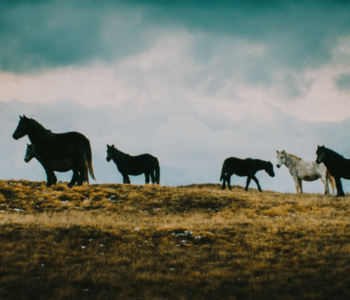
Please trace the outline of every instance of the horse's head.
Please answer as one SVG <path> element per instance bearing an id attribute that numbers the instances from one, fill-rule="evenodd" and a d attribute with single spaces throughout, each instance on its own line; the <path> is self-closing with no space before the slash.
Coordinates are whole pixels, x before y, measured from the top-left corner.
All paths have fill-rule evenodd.
<path id="1" fill-rule="evenodd" d="M 23 117 L 21 116 L 17 127 L 14 133 L 13 132 L 13 137 L 16 141 L 17 140 L 23 137 L 28 134 L 28 120 L 29 120 L 24 114 Z"/>
<path id="2" fill-rule="evenodd" d="M 269 161 L 267 164 L 265 169 L 266 173 L 270 174 L 269 175 L 269 176 L 274 177 L 275 175 L 273 168 L 273 164 Z"/>
<path id="3" fill-rule="evenodd" d="M 318 146 L 316 152 L 317 157 L 316 159 L 316 163 L 319 164 L 320 164 L 325 161 L 324 160 L 326 155 L 325 147 L 323 146 Z"/>
<path id="4" fill-rule="evenodd" d="M 276 150 L 277 154 L 276 159 L 277 157 L 276 166 L 279 168 L 285 163 L 286 159 L 286 155 L 287 155 L 285 151 L 286 150 L 280 151 Z"/>
<path id="5" fill-rule="evenodd" d="M 35 155 L 34 146 L 30 144 L 27 144 L 27 148 L 25 156 L 24 161 L 28 163 L 31 159 L 35 157 Z"/>
<path id="6" fill-rule="evenodd" d="M 107 143 L 107 155 L 106 159 L 108 163 L 111 159 L 112 161 L 113 155 L 113 149 L 115 149 L 114 144 L 111 146 L 110 147 Z"/>

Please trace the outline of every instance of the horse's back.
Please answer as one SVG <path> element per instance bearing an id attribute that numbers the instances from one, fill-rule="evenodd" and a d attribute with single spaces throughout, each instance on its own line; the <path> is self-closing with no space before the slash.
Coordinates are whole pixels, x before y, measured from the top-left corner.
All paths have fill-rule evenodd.
<path id="1" fill-rule="evenodd" d="M 239 176 L 246 176 L 250 173 L 255 169 L 255 162 L 256 160 L 251 158 L 241 159 L 235 157 L 232 157 L 225 159 L 223 166 L 225 174 L 226 173 L 231 174 L 235 174 Z"/>
<path id="2" fill-rule="evenodd" d="M 319 165 L 313 161 L 308 161 L 301 159 L 297 160 L 299 161 L 294 162 L 293 166 L 291 167 L 290 172 L 292 176 L 297 176 L 301 179 L 307 181 L 314 181 L 325 175 L 327 171 L 326 165 L 322 164 Z"/>

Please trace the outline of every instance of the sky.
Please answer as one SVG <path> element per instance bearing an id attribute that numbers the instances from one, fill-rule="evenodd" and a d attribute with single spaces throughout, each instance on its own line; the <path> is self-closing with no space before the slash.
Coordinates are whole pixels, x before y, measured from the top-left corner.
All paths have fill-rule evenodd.
<path id="1" fill-rule="evenodd" d="M 2 0 L 0 7 L 0 179 L 46 180 L 45 172 L 37 161 L 23 162 L 28 137 L 15 141 L 12 136 L 21 115 L 34 118 L 44 126 L 56 133 L 71 131 L 81 132 L 90 140 L 97 183 L 122 183 L 122 177 L 113 162 L 106 163 L 106 144 L 113 144 L 120 150 L 131 155 L 149 153 L 159 158 L 161 169 L 161 184 L 173 186 L 196 183 L 219 183 L 222 164 L 227 157 L 258 158 L 276 163 L 276 150 L 283 150 L 308 160 L 315 160 L 316 145 L 324 145 L 350 159 L 350 141 L 347 136 L 350 120 L 350 6 L 349 1 L 289 1 L 127 0 L 35 0 Z M 294 182 L 285 166 L 280 169 L 275 168 L 276 178 L 271 178 L 263 171 L 256 174 L 263 189 L 295 193 Z M 304 182 L 304 192 L 323 193 L 324 189 L 320 180 L 312 183 Z M 56 173 L 58 180 L 69 181 L 72 175 L 68 173 Z M 245 179 L 233 175 L 232 184 L 245 185 Z M 131 183 L 144 184 L 144 176 L 131 177 Z M 350 183 L 343 179 L 344 191 L 350 191 Z M 250 186 L 256 188 L 254 181 Z"/>

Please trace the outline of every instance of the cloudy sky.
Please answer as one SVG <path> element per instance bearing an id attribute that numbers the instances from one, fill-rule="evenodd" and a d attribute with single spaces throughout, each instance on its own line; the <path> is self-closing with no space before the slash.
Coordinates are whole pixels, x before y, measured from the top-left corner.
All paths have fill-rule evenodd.
<path id="1" fill-rule="evenodd" d="M 309 160 L 314 160 L 317 144 L 324 145 L 350 158 L 350 141 L 347 134 L 350 123 L 350 7 L 347 1 L 283 1 L 129 0 L 68 0 L 2 0 L 0 7 L 0 179 L 12 179 L 45 180 L 45 172 L 36 160 L 27 164 L 23 161 L 28 137 L 16 141 L 11 138 L 21 114 L 32 117 L 54 132 L 79 131 L 89 138 L 92 145 L 95 174 L 98 182 L 121 182 L 121 176 L 113 163 L 106 163 L 106 144 L 113 144 L 121 150 L 132 155 L 151 153 L 160 159 L 162 184 L 174 185 L 209 182 L 218 184 L 223 160 L 229 156 L 258 158 L 275 162 L 276 150 L 284 150 Z M 272 179 L 263 171 L 257 174 L 263 189 L 294 192 L 294 184 L 287 168 L 275 169 L 276 177 Z M 304 191 L 323 193 L 322 182 L 304 183 Z M 59 180 L 70 180 L 71 173 L 57 174 Z M 244 185 L 245 179 L 232 177 L 233 184 Z M 132 183 L 144 183 L 143 176 L 131 178 Z M 350 189 L 350 185 L 343 181 L 346 192 Z"/>

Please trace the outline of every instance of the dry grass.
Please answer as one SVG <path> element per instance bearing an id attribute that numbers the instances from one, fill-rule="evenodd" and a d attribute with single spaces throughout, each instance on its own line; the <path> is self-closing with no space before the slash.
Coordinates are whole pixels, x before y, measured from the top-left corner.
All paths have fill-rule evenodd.
<path id="1" fill-rule="evenodd" d="M 238 186 L 231 191 L 221 191 L 219 185 L 196 185 L 172 188 L 168 187 L 109 185 L 88 185 L 71 189 L 61 184 L 49 189 L 41 182 L 17 181 L 0 181 L 0 299 L 350 299 L 350 239 L 349 198 L 337 199 L 331 196 L 308 194 L 300 196 L 270 192 L 260 193 L 252 189 L 248 193 Z"/>

